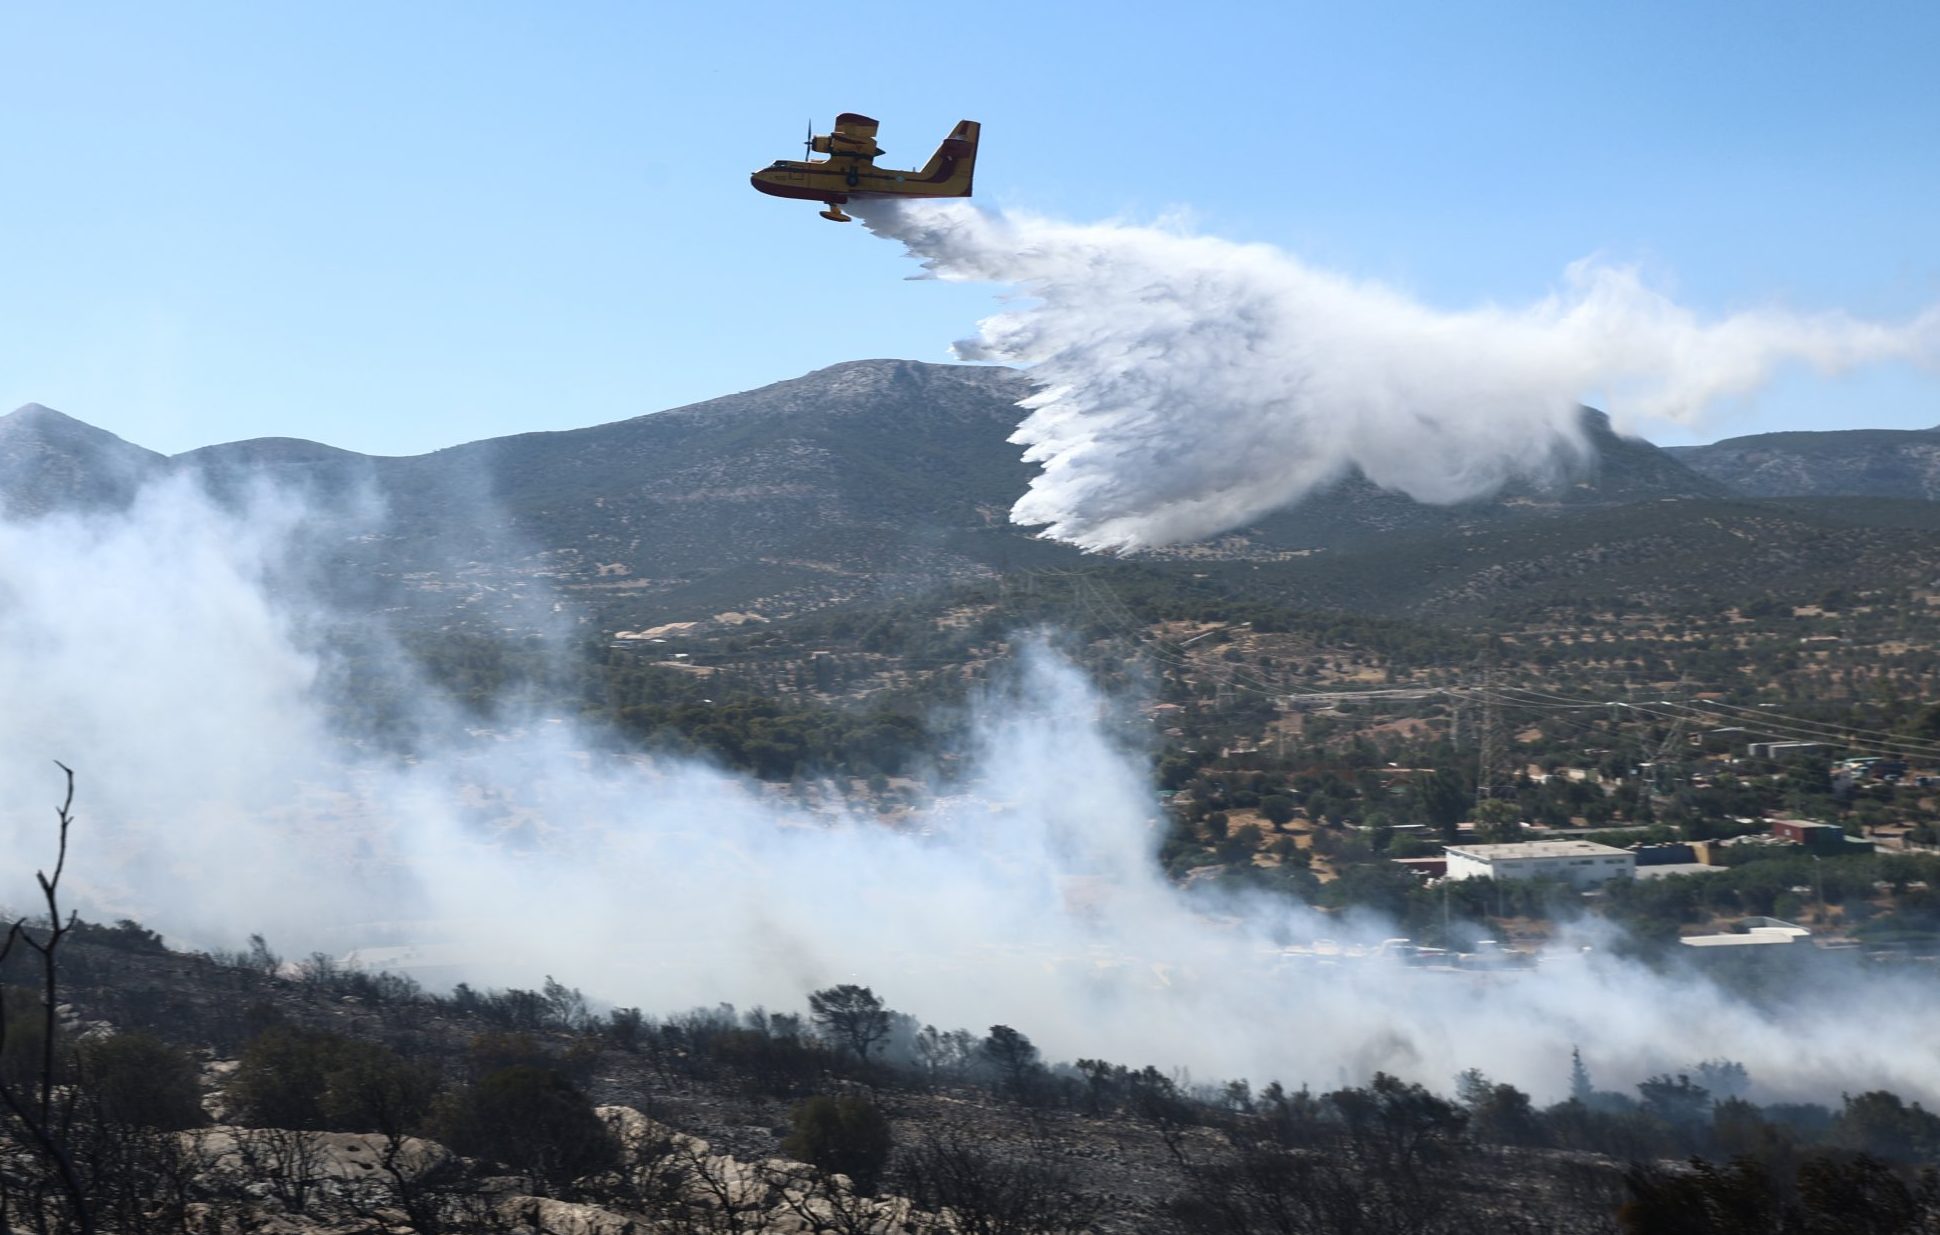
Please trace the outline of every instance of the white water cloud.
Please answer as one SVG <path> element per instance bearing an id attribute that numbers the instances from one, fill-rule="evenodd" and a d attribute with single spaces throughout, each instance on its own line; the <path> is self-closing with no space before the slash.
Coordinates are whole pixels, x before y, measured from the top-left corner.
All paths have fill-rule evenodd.
<path id="1" fill-rule="evenodd" d="M 1486 496 L 1514 477 L 1547 477 L 1588 462 L 1577 409 L 1583 399 L 1600 402 L 1622 423 L 1692 420 L 1719 399 L 1753 393 L 1788 361 L 1832 372 L 1885 360 L 1940 363 L 1940 308 L 1895 326 L 1843 315 L 1750 311 L 1709 320 L 1645 285 L 1635 270 L 1581 261 L 1566 270 L 1561 289 L 1524 307 L 1441 311 L 1381 285 L 1320 270 L 1284 251 L 1161 227 L 1066 223 L 1027 214 L 990 213 L 964 203 L 866 203 L 856 212 L 873 232 L 904 244 L 937 277 L 1015 287 L 1019 303 L 981 322 L 978 337 L 957 345 L 960 356 L 1022 365 L 1040 387 L 1013 439 L 1041 469 L 1011 518 L 1089 550 L 1129 550 L 1194 540 L 1242 525 L 1358 469 L 1377 484 L 1430 504 Z"/>

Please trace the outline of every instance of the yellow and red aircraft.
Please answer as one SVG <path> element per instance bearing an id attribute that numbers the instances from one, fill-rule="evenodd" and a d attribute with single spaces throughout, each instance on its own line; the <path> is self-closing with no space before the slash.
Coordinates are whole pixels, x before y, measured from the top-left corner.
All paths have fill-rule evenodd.
<path id="1" fill-rule="evenodd" d="M 754 189 L 779 197 L 822 201 L 829 207 L 820 216 L 840 223 L 851 219 L 840 207 L 853 199 L 892 197 L 970 197 L 980 125 L 971 120 L 961 120 L 920 170 L 905 171 L 876 168 L 873 160 L 885 152 L 875 143 L 878 121 L 856 113 L 839 114 L 832 134 L 808 136 L 807 153 L 829 155 L 823 160 L 780 160 L 750 175 Z"/>

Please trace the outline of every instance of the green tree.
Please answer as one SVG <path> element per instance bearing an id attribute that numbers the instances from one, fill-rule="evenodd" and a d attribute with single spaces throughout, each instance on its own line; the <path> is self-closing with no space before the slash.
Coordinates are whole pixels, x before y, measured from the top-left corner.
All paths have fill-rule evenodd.
<path id="1" fill-rule="evenodd" d="M 994 1024 L 978 1048 L 980 1057 L 996 1073 L 1004 1087 L 1015 1095 L 1022 1096 L 1029 1092 L 1042 1069 L 1038 1050 L 1026 1035 L 1008 1026 Z"/>
<path id="2" fill-rule="evenodd" d="M 1465 780 L 1452 769 L 1443 767 L 1430 776 L 1417 778 L 1414 782 L 1414 802 L 1422 817 L 1422 821 L 1435 828 L 1451 843 L 1458 838 L 1458 826 L 1471 807 L 1473 799 Z"/>
<path id="3" fill-rule="evenodd" d="M 1261 816 L 1277 829 L 1282 828 L 1295 817 L 1295 804 L 1292 799 L 1282 794 L 1268 794 L 1260 800 L 1258 809 Z"/>
<path id="4" fill-rule="evenodd" d="M 1488 837 L 1499 840 L 1510 840 L 1515 838 L 1517 823 L 1521 817 L 1521 811 L 1517 802 L 1506 798 L 1490 798 L 1477 803 L 1474 812 L 1478 827 Z"/>
<path id="5" fill-rule="evenodd" d="M 843 984 L 812 993 L 809 997 L 811 1019 L 839 1044 L 852 1051 L 860 1061 L 866 1062 L 871 1051 L 889 1035 L 892 1017 L 882 1001 L 870 988 L 852 984 Z"/>

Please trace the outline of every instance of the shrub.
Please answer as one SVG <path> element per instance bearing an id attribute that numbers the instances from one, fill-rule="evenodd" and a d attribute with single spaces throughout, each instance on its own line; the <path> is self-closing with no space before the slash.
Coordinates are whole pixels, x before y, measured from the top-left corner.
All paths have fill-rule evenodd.
<path id="1" fill-rule="evenodd" d="M 330 1071 L 347 1040 L 333 1034 L 312 1032 L 288 1026 L 275 1026 L 256 1037 L 245 1048 L 227 1089 L 235 1121 L 255 1126 L 294 1129 L 318 1129 L 324 1124 L 320 1101 Z"/>
<path id="2" fill-rule="evenodd" d="M 118 1033 L 111 1036 L 84 1041 L 79 1048 L 80 1073 L 85 1089 L 95 1098 L 103 1115 L 116 1122 L 170 1131 L 195 1127 L 208 1122 L 202 1107 L 198 1068 L 185 1051 L 143 1033 Z"/>
<path id="3" fill-rule="evenodd" d="M 399 1134 L 418 1125 L 424 1118 L 436 1082 L 429 1074 L 382 1045 L 352 1040 L 336 1034 L 279 1026 L 262 1033 L 247 1046 L 227 1090 L 237 1120 L 258 1127 Z"/>
<path id="4" fill-rule="evenodd" d="M 437 1086 L 436 1077 L 427 1069 L 375 1044 L 353 1042 L 326 1073 L 319 1105 L 327 1128 L 399 1136 L 422 1125 Z"/>
<path id="5" fill-rule="evenodd" d="M 872 1193 L 891 1152 L 894 1140 L 890 1123 L 878 1107 L 863 1098 L 852 1096 L 833 1097 L 816 1095 L 795 1106 L 791 1114 L 793 1131 L 783 1144 L 784 1152 L 828 1172 L 847 1175 L 860 1193 Z"/>
<path id="6" fill-rule="evenodd" d="M 619 1148 L 588 1098 L 557 1072 L 520 1064 L 491 1073 L 473 1085 L 448 1093 L 435 1116 L 437 1137 L 458 1153 L 499 1162 L 545 1185 L 555 1188 L 615 1165 Z"/>

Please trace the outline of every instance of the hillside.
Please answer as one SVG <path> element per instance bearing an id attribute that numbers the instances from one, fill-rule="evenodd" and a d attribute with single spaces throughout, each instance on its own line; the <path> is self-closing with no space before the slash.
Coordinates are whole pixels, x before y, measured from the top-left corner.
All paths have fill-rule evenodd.
<path id="1" fill-rule="evenodd" d="M 167 465 L 166 457 L 38 404 L 31 403 L 0 419 L 0 512 L 16 517 L 43 514 L 58 509 L 92 509 L 125 505 L 144 481 L 161 473 Z"/>
<path id="2" fill-rule="evenodd" d="M 1027 379 L 1008 369 L 884 360 L 845 363 L 773 385 L 677 409 L 582 429 L 506 436 L 406 458 L 371 457 L 313 442 L 273 437 L 206 447 L 166 459 L 47 409 L 30 407 L 0 421 L 0 490 L 12 512 L 123 504 L 144 477 L 193 470 L 225 501 L 239 501 L 263 480 L 306 494 L 315 508 L 305 528 L 342 597 L 363 604 L 426 610 L 446 621 L 488 611 L 501 619 L 563 589 L 597 626 L 647 625 L 745 608 L 784 614 L 845 600 L 923 590 L 1023 567 L 1074 563 L 1078 555 L 1008 524 L 1007 511 L 1032 474 L 1010 442 Z M 1530 517 L 1668 498 L 1717 498 L 1723 489 L 1647 442 L 1615 436 L 1602 414 L 1584 411 L 1598 457 L 1590 472 L 1452 507 L 1424 506 L 1353 477 L 1303 504 L 1212 542 L 1154 556 L 1255 561 L 1526 521 Z"/>
<path id="3" fill-rule="evenodd" d="M 1706 445 L 1668 448 L 1667 453 L 1688 467 L 1742 495 L 1758 497 L 1845 496 L 1932 500 L 1940 497 L 1940 428 L 1920 430 L 1867 429 L 1770 433 L 1733 438 Z"/>
<path id="4" fill-rule="evenodd" d="M 1006 1025 L 861 1041 L 830 1016 L 721 1006 L 662 1017 L 625 1007 L 595 1014 L 584 993 L 549 980 L 541 990 L 425 992 L 405 976 L 341 968 L 324 955 L 283 966 L 259 935 L 248 954 L 173 953 L 137 922 L 78 924 L 56 976 L 63 1010 L 87 1031 L 61 1043 L 70 1107 L 48 1137 L 16 1148 L 0 1176 L 0 1202 L 51 1231 L 179 1231 L 219 1229 L 314 1235 L 354 1231 L 617 1235 L 653 1231 L 738 1235 L 1104 1235 L 1362 1232 L 1468 1235 L 1481 1231 L 1608 1233 L 1613 1213 L 1674 1214 L 1692 1206 L 1679 1181 L 1718 1178 L 1700 1155 L 1732 1156 L 1730 1204 L 1814 1218 L 1756 1230 L 1929 1230 L 1937 1207 L 1919 1172 L 1931 1166 L 1940 1122 L 1888 1090 L 1844 1097 L 1840 1107 L 1734 1101 L 1729 1122 L 1712 1119 L 1707 1088 L 1652 1077 L 1628 1093 L 1590 1090 L 1554 1106 L 1470 1070 L 1453 1096 L 1380 1072 L 1319 1087 L 1193 1079 L 1149 1065 L 1045 1059 L 1025 1032 Z M 895 1015 L 870 988 L 851 984 L 815 992 L 848 1008 Z M 33 1081 L 24 1059 L 0 1078 L 13 1110 Z M 1721 1059 L 1691 1069 L 1703 1081 L 1732 1077 Z M 16 958 L 9 979 L 42 978 Z M 1676 1170 L 1622 1164 L 1684 1160 Z M 1425 980 L 1397 967 L 1387 981 Z M 1675 1230 L 1659 1218 L 1634 1230 Z"/>
<path id="5" fill-rule="evenodd" d="M 1581 422 L 1595 453 L 1591 466 L 1581 473 L 1513 484 L 1491 497 L 1449 506 L 1428 505 L 1377 487 L 1359 475 L 1349 477 L 1299 505 L 1270 514 L 1254 526 L 1205 545 L 1167 551 L 1159 556 L 1257 556 L 1277 551 L 1365 546 L 1394 537 L 1432 536 L 1521 521 L 1531 516 L 1559 514 L 1674 498 L 1722 498 L 1730 492 L 1725 486 L 1699 475 L 1650 442 L 1615 434 L 1605 413 L 1585 407 Z"/>
<path id="6" fill-rule="evenodd" d="M 124 504 L 145 477 L 192 470 L 224 501 L 239 502 L 265 480 L 310 497 L 304 547 L 337 600 L 358 611 L 392 610 L 414 626 L 530 629 L 567 620 L 591 632 L 636 629 L 742 611 L 777 619 L 837 604 L 923 596 L 1018 570 L 1069 567 L 1081 556 L 1008 524 L 1007 511 L 1032 474 L 1009 441 L 1027 380 L 1009 369 L 882 360 L 846 363 L 747 392 L 605 425 L 485 440 L 405 459 L 374 457 L 289 438 L 213 445 L 168 459 L 45 408 L 29 407 L 0 420 L 0 497 L 14 514 Z M 1140 555 L 1159 571 L 1215 571 L 1235 590 L 1318 608 L 1435 618 L 1614 600 L 1703 610 L 1758 597 L 1778 587 L 1902 586 L 1937 572 L 1928 503 L 1852 496 L 1751 502 L 1686 464 L 1718 460 L 1726 447 L 1811 459 L 1885 451 L 1940 450 L 1940 434 L 1859 431 L 1776 435 L 1675 452 L 1614 433 L 1601 412 L 1583 411 L 1596 462 L 1582 474 L 1514 486 L 1491 498 L 1445 507 L 1423 505 L 1352 476 L 1304 503 L 1207 542 Z"/>
<path id="7" fill-rule="evenodd" d="M 1834 498 L 1763 501 L 1691 498 L 1562 511 L 1546 519 L 1501 520 L 1443 531 L 1407 532 L 1360 544 L 1350 552 L 1317 554 L 1267 567 L 1228 567 L 1252 591 L 1300 596 L 1307 607 L 1425 617 L 1525 616 L 1534 609 L 1606 606 L 1614 602 L 1678 612 L 1714 612 L 1769 595 L 1804 597 L 1835 587 L 1904 589 L 1940 574 L 1940 506 L 1919 502 Z"/>

